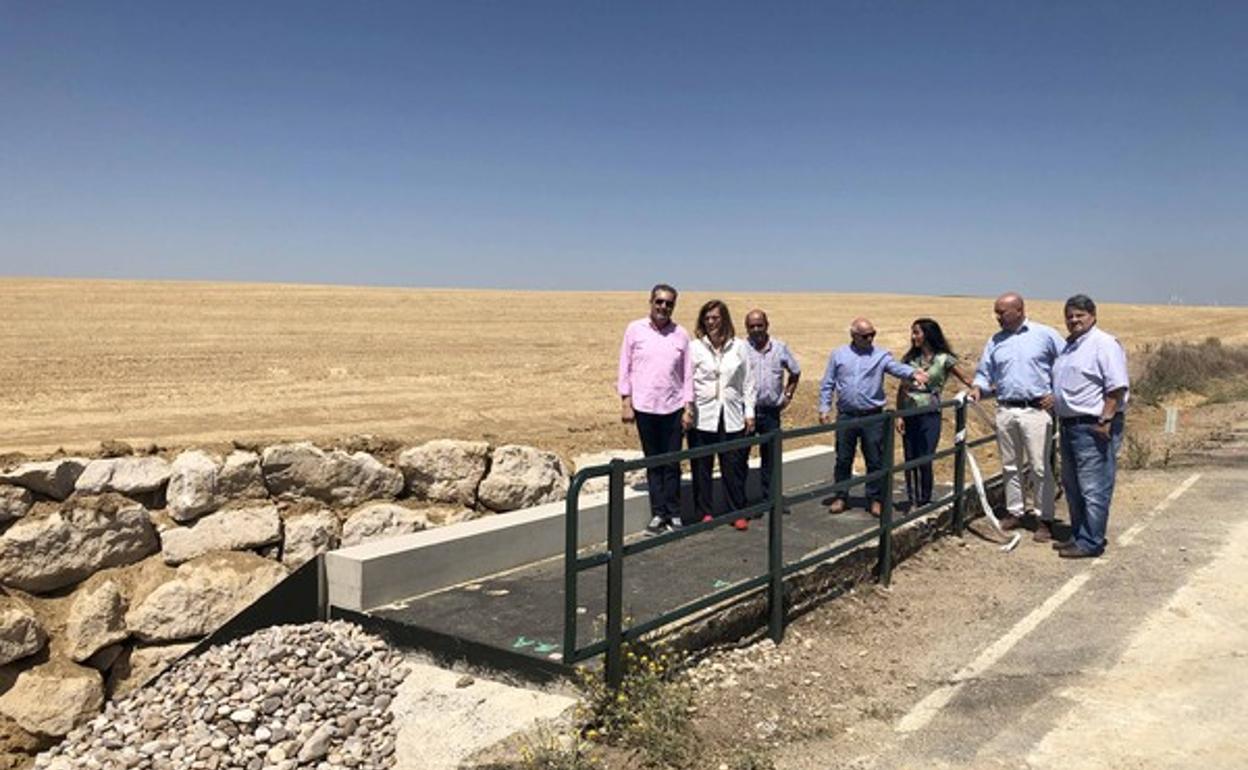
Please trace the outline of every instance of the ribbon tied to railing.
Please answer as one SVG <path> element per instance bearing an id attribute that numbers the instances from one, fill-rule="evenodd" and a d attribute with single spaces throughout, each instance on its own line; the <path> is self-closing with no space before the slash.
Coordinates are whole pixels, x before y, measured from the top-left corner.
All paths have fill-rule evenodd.
<path id="1" fill-rule="evenodd" d="M 955 444 L 964 445 L 965 456 L 971 471 L 983 512 L 993 528 L 1006 541 L 999 549 L 1004 552 L 1012 551 L 1021 542 L 1021 534 L 1016 532 L 1012 536 L 1003 529 L 988 500 L 981 471 L 966 441 L 966 429 L 964 428 L 955 434 Z M 979 402 L 968 398 L 968 392 L 964 390 L 956 394 L 955 398 L 960 404 L 969 405 L 987 424 L 995 426 L 995 422 Z"/>

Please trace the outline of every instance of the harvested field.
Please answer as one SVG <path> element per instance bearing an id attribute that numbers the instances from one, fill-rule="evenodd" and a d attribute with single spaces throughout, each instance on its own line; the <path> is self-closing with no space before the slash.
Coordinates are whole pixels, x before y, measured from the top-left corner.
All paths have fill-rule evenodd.
<path id="1" fill-rule="evenodd" d="M 92 451 L 105 439 L 173 446 L 303 438 L 328 443 L 365 433 L 410 444 L 436 436 L 534 444 L 570 455 L 578 452 L 637 443 L 632 427 L 620 425 L 613 385 L 620 336 L 626 323 L 646 312 L 646 292 L 535 292 L 2 278 L 0 293 L 0 452 L 42 455 L 57 450 Z M 744 312 L 757 304 L 769 310 L 774 333 L 790 343 L 807 372 L 790 420 L 797 424 L 814 422 L 817 385 L 829 349 L 846 341 L 845 329 L 854 315 L 867 314 L 881 331 L 877 343 L 901 353 L 912 318 L 928 314 L 940 320 L 956 349 L 973 359 L 994 327 L 990 299 L 852 294 L 707 293 L 691 291 L 681 295 L 676 319 L 690 328 L 699 303 L 715 295 L 729 303 L 742 334 Z M 1132 349 L 1166 339 L 1197 340 L 1216 335 L 1228 343 L 1248 343 L 1248 309 L 1105 304 L 1100 311 L 1101 324 Z M 1060 302 L 1031 302 L 1030 316 L 1060 328 Z"/>

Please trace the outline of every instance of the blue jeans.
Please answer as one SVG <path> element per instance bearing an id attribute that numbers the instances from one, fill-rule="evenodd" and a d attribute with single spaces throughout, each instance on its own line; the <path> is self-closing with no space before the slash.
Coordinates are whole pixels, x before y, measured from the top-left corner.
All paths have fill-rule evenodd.
<path id="1" fill-rule="evenodd" d="M 1095 423 L 1065 423 L 1061 425 L 1060 446 L 1062 463 L 1061 476 L 1070 515 L 1073 541 L 1083 551 L 1099 555 L 1106 547 L 1106 532 L 1116 473 L 1116 458 L 1123 438 L 1124 418 L 1120 412 L 1111 423 L 1109 440 L 1104 439 L 1095 432 Z"/>

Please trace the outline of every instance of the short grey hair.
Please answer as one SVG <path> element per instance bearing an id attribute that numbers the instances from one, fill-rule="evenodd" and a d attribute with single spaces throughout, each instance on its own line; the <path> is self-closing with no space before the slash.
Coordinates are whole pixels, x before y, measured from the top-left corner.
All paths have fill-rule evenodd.
<path id="1" fill-rule="evenodd" d="M 1075 309 L 1095 315 L 1096 313 L 1096 304 L 1090 297 L 1085 294 L 1076 294 L 1067 299 L 1065 305 L 1065 309 L 1075 308 Z"/>

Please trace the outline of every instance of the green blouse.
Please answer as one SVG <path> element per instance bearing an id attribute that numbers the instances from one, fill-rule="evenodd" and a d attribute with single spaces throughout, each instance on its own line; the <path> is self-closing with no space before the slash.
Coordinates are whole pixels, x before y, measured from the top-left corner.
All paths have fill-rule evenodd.
<path id="1" fill-rule="evenodd" d="M 939 396 L 951 371 L 958 363 L 956 356 L 945 353 L 936 353 L 926 365 L 922 359 L 910 362 L 910 365 L 927 373 L 929 379 L 926 387 L 921 388 L 912 383 L 909 384 L 904 406 L 908 408 L 926 406 L 939 401 Z"/>

